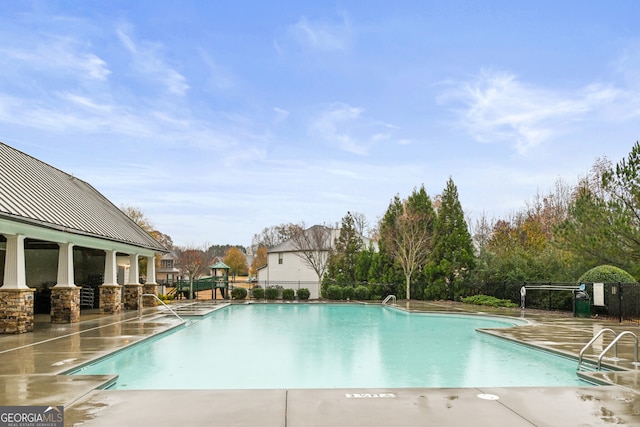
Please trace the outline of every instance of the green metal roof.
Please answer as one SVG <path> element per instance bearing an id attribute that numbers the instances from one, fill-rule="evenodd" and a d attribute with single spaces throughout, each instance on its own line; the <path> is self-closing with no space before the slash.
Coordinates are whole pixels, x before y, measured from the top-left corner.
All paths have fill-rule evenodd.
<path id="1" fill-rule="evenodd" d="M 141 228 L 124 213 L 88 183 L 0 142 L 0 219 L 24 223 L 65 232 L 124 243 L 161 252 L 166 252 L 165 248 L 148 233 Z"/>
<path id="2" fill-rule="evenodd" d="M 219 261 L 213 265 L 208 268 L 212 269 L 229 269 L 231 268 L 221 261 Z"/>

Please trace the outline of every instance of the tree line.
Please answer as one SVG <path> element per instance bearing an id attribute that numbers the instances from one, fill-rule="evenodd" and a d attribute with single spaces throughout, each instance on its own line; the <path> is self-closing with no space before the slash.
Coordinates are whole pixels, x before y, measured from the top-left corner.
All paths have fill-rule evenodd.
<path id="1" fill-rule="evenodd" d="M 576 282 L 583 273 L 597 265 L 612 265 L 628 272 L 637 279 L 640 275 L 640 145 L 636 141 L 627 157 L 614 164 L 606 158 L 597 158 L 589 171 L 575 186 L 558 179 L 550 192 L 536 195 L 521 209 L 503 218 L 489 218 L 484 214 L 473 220 L 467 220 L 460 202 L 457 187 L 450 176 L 441 194 L 432 198 L 421 185 L 405 198 L 393 197 L 385 213 L 371 229 L 363 214 L 348 212 L 339 224 L 306 228 L 304 224 L 283 224 L 266 228 L 254 236 L 250 252 L 254 257 L 249 270 L 252 275 L 266 262 L 267 249 L 287 241 L 291 242 L 308 265 L 315 270 L 324 290 L 330 285 L 354 286 L 360 284 L 377 285 L 380 290 L 386 286 L 398 295 L 410 299 L 456 299 L 478 293 L 497 285 L 523 283 Z M 330 230 L 339 230 L 333 241 L 329 240 Z M 366 234 L 372 238 L 367 245 L 361 237 Z"/>
<path id="2" fill-rule="evenodd" d="M 457 188 L 452 178 L 448 180 L 442 193 L 431 199 L 422 185 L 405 198 L 396 195 L 374 228 L 371 236 L 376 244 L 364 245 L 361 234 L 362 214 L 347 213 L 339 225 L 340 232 L 328 253 L 326 268 L 320 278 L 324 291 L 332 284 L 351 286 L 362 284 L 377 285 L 381 292 L 392 291 L 408 299 L 445 299 L 454 300 L 507 284 L 576 282 L 583 273 L 598 265 L 611 265 L 628 272 L 637 279 L 640 274 L 640 145 L 637 141 L 627 157 L 614 164 L 606 158 L 598 158 L 585 176 L 580 177 L 576 186 L 557 179 L 553 189 L 545 194 L 538 193 L 519 210 L 503 218 L 489 218 L 484 214 L 473 220 L 467 220 L 459 200 Z M 290 224 L 271 229 L 279 243 L 301 232 L 302 227 Z M 259 243 L 264 232 L 253 239 Z"/>

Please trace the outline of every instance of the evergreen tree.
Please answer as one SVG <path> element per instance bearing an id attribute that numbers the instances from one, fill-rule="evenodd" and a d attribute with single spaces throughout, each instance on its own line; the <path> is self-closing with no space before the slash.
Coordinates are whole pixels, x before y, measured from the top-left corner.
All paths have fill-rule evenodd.
<path id="1" fill-rule="evenodd" d="M 357 282 L 356 271 L 358 256 L 363 244 L 362 237 L 356 230 L 354 218 L 349 211 L 346 216 L 342 218 L 340 232 L 334 243 L 333 247 L 330 251 L 329 256 L 326 276 L 327 282 L 329 282 L 352 286 Z"/>
<path id="2" fill-rule="evenodd" d="M 441 205 L 437 212 L 435 223 L 433 249 L 431 256 L 431 272 L 432 284 L 427 287 L 425 296 L 430 299 L 435 298 L 444 298 L 455 299 L 456 294 L 464 293 L 460 286 L 468 282 L 468 278 L 475 265 L 475 258 L 473 244 L 459 199 L 457 188 L 450 177 L 441 196 Z"/>

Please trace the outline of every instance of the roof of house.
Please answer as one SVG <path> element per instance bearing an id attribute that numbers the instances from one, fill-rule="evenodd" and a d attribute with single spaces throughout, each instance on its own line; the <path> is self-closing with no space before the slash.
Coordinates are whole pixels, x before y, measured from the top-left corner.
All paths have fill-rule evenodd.
<path id="1" fill-rule="evenodd" d="M 279 244 L 267 249 L 267 253 L 301 252 L 300 245 L 293 239 L 291 238 Z M 314 225 L 305 230 L 304 233 L 313 233 L 316 228 L 324 228 L 328 234 L 327 239 L 328 246 L 321 249 L 327 251 L 334 246 L 336 240 L 340 234 L 340 229 L 336 228 L 332 228 L 322 225 Z M 362 236 L 361 237 L 362 241 L 365 246 L 368 246 L 372 239 Z"/>
<path id="2" fill-rule="evenodd" d="M 300 252 L 300 247 L 293 238 L 291 238 L 279 244 L 267 249 L 267 253 L 294 252 Z M 336 236 L 340 234 L 338 229 L 332 229 L 323 225 L 314 225 L 303 231 L 305 233 L 312 233 L 314 229 L 319 228 L 324 228 L 327 232 L 328 242 L 329 246 L 323 249 L 328 250 Z"/>
<path id="3" fill-rule="evenodd" d="M 0 142 L 0 218 L 16 221 L 56 230 L 114 241 L 162 252 L 167 251 L 162 245 L 89 184 L 41 161 Z"/>

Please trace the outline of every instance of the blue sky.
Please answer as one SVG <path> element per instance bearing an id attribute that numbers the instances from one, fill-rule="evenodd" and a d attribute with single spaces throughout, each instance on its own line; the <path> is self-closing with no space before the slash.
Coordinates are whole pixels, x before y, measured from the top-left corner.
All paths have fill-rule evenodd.
<path id="1" fill-rule="evenodd" d="M 587 173 L 598 156 L 620 161 L 640 137 L 640 2 L 634 1 L 368 1 L 90 1 L 1 1 L 0 6 L 0 140 L 92 184 L 115 204 L 137 206 L 178 245 L 247 244 L 262 228 L 287 222 L 336 223 L 349 211 L 362 213 L 373 223 L 384 213 L 394 195 L 404 197 L 423 183 L 431 197 L 441 192 L 450 176 L 457 186 L 463 208 L 470 217 L 502 217 L 520 209 L 539 192 L 549 193 L 558 177 L 571 184 Z"/>

